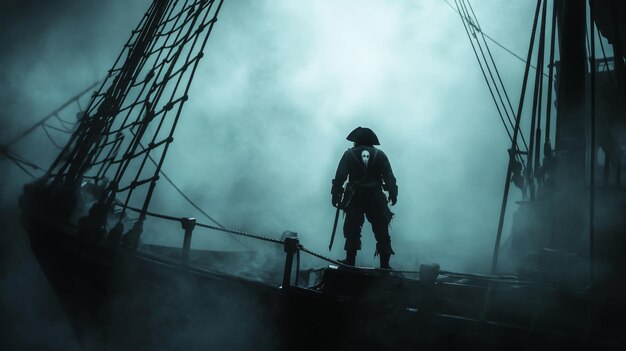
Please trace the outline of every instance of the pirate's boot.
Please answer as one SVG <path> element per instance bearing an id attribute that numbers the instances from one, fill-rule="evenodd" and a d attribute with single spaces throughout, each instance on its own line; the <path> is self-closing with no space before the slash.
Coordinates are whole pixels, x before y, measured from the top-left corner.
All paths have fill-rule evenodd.
<path id="1" fill-rule="evenodd" d="M 391 253 L 380 253 L 380 268 L 383 269 L 392 269 L 390 265 L 389 264 Z"/>
<path id="2" fill-rule="evenodd" d="M 346 258 L 342 260 L 341 259 L 339 260 L 338 261 L 347 265 L 354 266 L 355 264 L 356 255 L 357 251 L 355 250 L 346 250 Z"/>
<path id="3" fill-rule="evenodd" d="M 380 259 L 380 268 L 383 269 L 391 269 L 390 265 L 389 264 L 390 256 L 395 253 L 394 252 L 391 247 L 391 243 L 387 241 L 388 242 L 382 241 L 384 242 L 377 242 L 376 249 L 376 254 L 379 255 Z"/>

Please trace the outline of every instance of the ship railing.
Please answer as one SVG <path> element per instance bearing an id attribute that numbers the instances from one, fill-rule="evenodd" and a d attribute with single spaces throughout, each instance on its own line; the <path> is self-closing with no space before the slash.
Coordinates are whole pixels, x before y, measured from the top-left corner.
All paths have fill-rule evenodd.
<path id="1" fill-rule="evenodd" d="M 146 216 L 172 221 L 179 222 L 184 232 L 181 260 L 182 265 L 189 266 L 189 255 L 191 247 L 191 241 L 194 230 L 199 227 L 226 234 L 231 234 L 283 246 L 285 254 L 285 262 L 281 288 L 286 289 L 300 285 L 300 253 L 303 252 L 333 265 L 337 268 L 352 270 L 359 269 L 306 248 L 297 237 L 288 236 L 281 240 L 267 236 L 201 223 L 192 217 L 178 217 L 147 211 Z M 483 274 L 453 272 L 439 269 L 439 265 L 421 265 L 419 270 L 406 270 L 371 268 L 367 268 L 367 272 L 379 272 L 387 275 L 406 276 L 415 276 L 423 282 L 434 284 L 438 276 L 460 279 L 471 279 L 493 283 L 514 283 L 518 285 L 524 285 L 547 286 L 546 282 L 522 279 L 514 275 L 505 275 Z M 128 210 L 139 213 L 140 209 L 128 206 Z M 294 257 L 296 262 L 295 273 L 295 279 L 291 279 L 294 275 Z"/>

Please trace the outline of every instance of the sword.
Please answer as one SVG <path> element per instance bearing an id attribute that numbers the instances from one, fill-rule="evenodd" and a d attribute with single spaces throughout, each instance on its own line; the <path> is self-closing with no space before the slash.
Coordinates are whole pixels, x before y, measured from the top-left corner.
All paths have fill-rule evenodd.
<path id="1" fill-rule="evenodd" d="M 333 250 L 332 249 L 333 244 L 337 227 L 340 211 L 340 206 L 337 206 L 336 214 L 335 216 L 333 228 L 329 246 L 329 251 Z"/>

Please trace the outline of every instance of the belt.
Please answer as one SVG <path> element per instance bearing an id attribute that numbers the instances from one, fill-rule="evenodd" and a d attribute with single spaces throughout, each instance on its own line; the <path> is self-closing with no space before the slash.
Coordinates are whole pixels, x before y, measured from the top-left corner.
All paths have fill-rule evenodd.
<path id="1" fill-rule="evenodd" d="M 370 188 L 379 187 L 383 185 L 378 181 L 371 181 L 369 182 L 364 182 L 366 183 L 358 182 L 351 183 L 347 186 L 350 186 L 354 188 Z"/>

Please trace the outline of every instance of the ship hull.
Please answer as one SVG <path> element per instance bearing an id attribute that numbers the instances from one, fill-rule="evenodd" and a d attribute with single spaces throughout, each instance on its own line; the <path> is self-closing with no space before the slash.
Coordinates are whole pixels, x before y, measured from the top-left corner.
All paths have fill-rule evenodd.
<path id="1" fill-rule="evenodd" d="M 58 228 L 24 216 L 33 251 L 66 311 L 77 338 L 85 349 L 147 350 L 170 349 L 220 349 L 241 350 L 253 348 L 259 350 L 294 349 L 353 349 L 357 348 L 410 350 L 421 348 L 463 347 L 533 349 L 550 346 L 560 348 L 580 346 L 612 348 L 618 345 L 591 338 L 580 314 L 585 310 L 585 297 L 574 294 L 560 299 L 561 305 L 553 304 L 540 315 L 527 309 L 529 289 L 518 289 L 514 286 L 497 286 L 455 281 L 424 284 L 416 280 L 361 270 L 326 269 L 320 284 L 311 288 L 291 287 L 286 289 L 205 269 L 193 268 L 144 253 L 96 244 L 79 239 L 70 228 Z M 485 297 L 490 306 L 485 309 Z"/>

